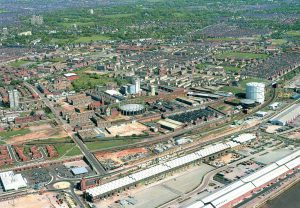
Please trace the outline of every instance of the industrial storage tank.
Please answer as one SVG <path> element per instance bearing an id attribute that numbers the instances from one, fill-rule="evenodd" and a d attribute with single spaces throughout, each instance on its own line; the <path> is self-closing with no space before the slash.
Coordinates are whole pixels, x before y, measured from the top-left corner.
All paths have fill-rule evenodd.
<path id="1" fill-rule="evenodd" d="M 263 83 L 253 82 L 251 82 L 246 84 L 246 99 L 253 100 L 256 102 L 261 103 L 263 103 L 265 100 L 265 84 Z"/>
<path id="2" fill-rule="evenodd" d="M 141 104 L 126 104 L 119 107 L 120 110 L 123 115 L 137 115 L 141 114 L 145 112 L 145 107 Z"/>

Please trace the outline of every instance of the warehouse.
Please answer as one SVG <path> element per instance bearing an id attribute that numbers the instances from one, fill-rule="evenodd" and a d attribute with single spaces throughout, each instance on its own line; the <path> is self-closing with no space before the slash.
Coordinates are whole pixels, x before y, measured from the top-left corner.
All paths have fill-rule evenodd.
<path id="1" fill-rule="evenodd" d="M 238 146 L 239 144 L 232 141 L 228 141 L 225 143 L 219 143 L 212 145 L 207 146 L 202 149 L 198 151 L 172 160 L 152 167 L 132 174 L 128 176 L 109 182 L 93 188 L 87 189 L 85 194 L 88 200 L 93 201 L 101 199 L 105 197 L 109 196 L 115 192 L 123 190 L 131 186 L 133 186 L 140 182 L 157 176 L 163 173 L 169 172 L 179 167 L 195 162 L 208 156 L 212 157 L 213 155 L 221 152 L 230 148 Z"/>
<path id="2" fill-rule="evenodd" d="M 295 104 L 290 107 L 277 115 L 271 119 L 269 120 L 272 124 L 277 125 L 284 126 L 292 122 L 293 122 L 294 119 L 300 115 L 300 104 Z"/>
<path id="3" fill-rule="evenodd" d="M 74 167 L 76 168 L 72 168 L 71 171 L 75 176 L 84 174 L 88 173 L 88 170 L 84 167 Z"/>
<path id="4" fill-rule="evenodd" d="M 191 208 L 195 207 L 194 204 L 202 202 L 207 205 L 211 204 L 217 208 L 228 208 L 232 207 L 236 205 L 246 198 L 252 195 L 252 193 L 261 189 L 276 181 L 280 178 L 284 177 L 291 172 L 300 167 L 300 149 L 291 154 L 279 160 L 275 163 L 273 163 L 237 181 L 214 193 L 213 193 L 189 206 L 187 208 Z M 197 207 L 201 208 L 205 206 L 204 205 Z"/>
<path id="5" fill-rule="evenodd" d="M 219 191 L 212 194 L 208 196 L 201 200 L 202 202 L 207 203 L 208 203 L 215 200 L 223 195 L 228 193 L 229 192 L 230 192 L 243 185 L 244 184 L 243 182 L 239 180 L 240 181 L 233 182 L 235 183 L 230 184 L 224 188 Z"/>
<path id="6" fill-rule="evenodd" d="M 184 124 L 178 121 L 177 121 L 170 119 L 166 119 L 158 121 L 158 124 L 160 124 L 161 128 L 168 129 L 166 130 L 174 131 L 183 127 L 184 125 Z"/>
<path id="7" fill-rule="evenodd" d="M 243 185 L 226 194 L 221 197 L 217 199 L 212 202 L 212 205 L 217 208 L 226 207 L 231 207 L 241 201 L 245 198 L 251 195 L 251 191 L 256 187 L 251 183 L 247 183 Z"/>
<path id="8" fill-rule="evenodd" d="M 189 111 L 182 113 L 174 115 L 167 117 L 170 119 L 184 123 L 189 123 L 197 121 L 206 121 L 211 118 L 213 117 L 217 117 L 217 113 L 209 108 L 205 108 L 207 109 L 201 109 L 190 111 Z"/>
<path id="9" fill-rule="evenodd" d="M 13 171 L 6 171 L 8 172 L 4 172 L 0 173 L 0 177 L 2 185 L 5 191 L 9 191 L 16 190 L 27 187 L 27 183 L 26 178 L 25 180 L 21 174 L 14 174 Z"/>
<path id="10" fill-rule="evenodd" d="M 242 134 L 232 140 L 238 143 L 245 143 L 250 141 L 256 139 L 256 136 L 254 134 L 250 134 L 244 133 L 246 134 Z"/>

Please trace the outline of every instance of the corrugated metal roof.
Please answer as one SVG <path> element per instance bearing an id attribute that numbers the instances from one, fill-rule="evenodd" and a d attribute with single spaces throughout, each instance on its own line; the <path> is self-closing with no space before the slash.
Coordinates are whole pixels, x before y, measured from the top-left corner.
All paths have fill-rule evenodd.
<path id="1" fill-rule="evenodd" d="M 237 181 L 216 192 L 208 196 L 201 200 L 205 203 L 207 203 L 211 202 L 220 197 L 243 185 L 244 184 L 241 180 Z"/>
<path id="2" fill-rule="evenodd" d="M 278 166 L 278 165 L 274 163 L 272 164 L 267 166 L 257 171 L 252 174 L 241 179 L 244 182 L 249 182 L 254 180 L 271 171 L 277 168 Z"/>
<path id="3" fill-rule="evenodd" d="M 292 169 L 300 165 L 300 157 L 297 157 L 297 158 L 287 163 L 286 166 L 290 169 Z"/>
<path id="4" fill-rule="evenodd" d="M 281 166 L 277 168 L 258 178 L 251 182 L 257 187 L 259 187 L 269 182 L 283 174 L 288 171 L 290 170 L 285 166 Z"/>
<path id="5" fill-rule="evenodd" d="M 289 155 L 281 159 L 276 162 L 278 165 L 282 165 L 290 161 L 299 156 L 300 156 L 300 150 L 298 150 Z"/>
<path id="6" fill-rule="evenodd" d="M 249 192 L 255 188 L 255 187 L 252 183 L 248 183 L 241 186 L 239 187 L 217 199 L 212 202 L 212 205 L 213 203 L 214 207 L 219 208 L 232 201 L 242 196 L 248 192 Z"/>
<path id="7" fill-rule="evenodd" d="M 88 173 L 88 170 L 84 167 L 75 167 L 77 168 L 72 168 L 71 171 L 72 171 L 74 175 L 78 175 Z"/>

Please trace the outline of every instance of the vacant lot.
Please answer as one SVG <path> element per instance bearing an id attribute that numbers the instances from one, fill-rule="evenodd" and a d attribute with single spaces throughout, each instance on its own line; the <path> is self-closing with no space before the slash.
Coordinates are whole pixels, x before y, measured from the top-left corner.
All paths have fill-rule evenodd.
<path id="1" fill-rule="evenodd" d="M 56 194 L 54 193 L 46 193 L 42 195 L 35 194 L 29 195 L 23 197 L 17 198 L 12 199 L 14 200 L 2 201 L 0 203 L 0 207 L 7 208 L 61 208 L 68 207 L 65 202 L 63 205 L 58 205 L 56 202 Z"/>
<path id="2" fill-rule="evenodd" d="M 29 130 L 25 130 L 30 132 L 26 132 L 22 131 L 21 133 L 23 134 L 17 134 L 13 136 L 12 136 L 7 140 L 7 144 L 15 144 L 22 143 L 34 140 L 46 139 L 51 138 L 62 138 L 67 136 L 66 132 L 60 127 L 55 127 L 55 128 L 48 124 L 42 124 L 44 125 L 29 127 Z"/>

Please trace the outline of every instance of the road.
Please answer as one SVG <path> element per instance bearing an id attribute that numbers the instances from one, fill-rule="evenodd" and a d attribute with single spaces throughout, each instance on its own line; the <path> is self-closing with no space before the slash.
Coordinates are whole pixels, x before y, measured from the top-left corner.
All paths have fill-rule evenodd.
<path id="1" fill-rule="evenodd" d="M 67 122 L 63 120 L 53 105 L 48 99 L 42 97 L 44 97 L 44 96 L 37 88 L 26 82 L 25 83 L 26 86 L 31 88 L 37 93 L 40 98 L 50 110 L 51 110 L 55 117 L 56 122 L 63 127 L 65 131 L 68 135 L 80 149 L 86 159 L 90 164 L 93 170 L 97 172 L 97 174 L 101 176 L 106 174 L 106 171 L 103 166 L 95 157 L 84 144 L 72 131 L 72 129 L 68 124 Z"/>

